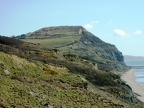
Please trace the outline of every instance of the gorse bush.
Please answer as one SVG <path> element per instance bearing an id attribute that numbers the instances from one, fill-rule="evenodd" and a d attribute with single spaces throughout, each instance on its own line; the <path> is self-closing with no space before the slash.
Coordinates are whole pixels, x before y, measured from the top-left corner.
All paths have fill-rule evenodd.
<path id="1" fill-rule="evenodd" d="M 59 74 L 55 71 L 49 68 L 43 68 L 43 70 L 48 72 L 53 75 L 57 75 Z"/>
<path id="2" fill-rule="evenodd" d="M 95 73 L 92 75 L 87 75 L 86 78 L 94 84 L 96 85 L 103 86 L 115 86 L 119 84 L 114 80 L 119 79 L 119 75 L 116 75 L 112 73 L 108 73 L 102 72 L 104 73 L 97 72 L 99 73 Z"/>

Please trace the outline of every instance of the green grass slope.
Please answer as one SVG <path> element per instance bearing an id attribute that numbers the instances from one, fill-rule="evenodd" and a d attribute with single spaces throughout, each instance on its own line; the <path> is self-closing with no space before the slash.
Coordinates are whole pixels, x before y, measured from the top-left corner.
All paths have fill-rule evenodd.
<path id="1" fill-rule="evenodd" d="M 16 38 L 22 39 L 24 41 L 29 42 L 38 43 L 44 46 L 44 47 L 53 48 L 61 47 L 65 47 L 70 44 L 78 40 L 80 40 L 81 36 L 81 31 L 80 33 L 81 27 L 79 26 L 60 26 L 56 27 L 51 27 L 43 28 L 34 32 L 26 34 L 25 36 L 25 34 L 17 37 Z"/>
<path id="2" fill-rule="evenodd" d="M 28 42 L 34 43 L 38 43 L 45 47 L 51 48 L 64 47 L 65 47 L 71 43 L 72 43 L 80 39 L 80 35 L 71 35 L 73 36 L 64 37 L 58 38 L 60 37 L 55 38 L 45 39 L 22 39 L 23 41 Z"/>
<path id="3" fill-rule="evenodd" d="M 45 64 L 39 61 L 31 62 L 12 54 L 8 54 L 1 52 L 0 53 L 0 107 L 3 108 L 46 108 L 49 104 L 49 106 L 53 106 L 55 108 L 102 108 L 106 107 L 107 108 L 119 108 L 123 107 L 128 108 L 142 108 L 142 104 L 141 103 L 137 103 L 127 102 L 126 101 L 111 94 L 101 89 L 97 86 L 92 85 L 89 81 L 85 79 L 85 76 L 78 73 L 72 73 L 65 67 L 59 66 L 57 65 Z"/>

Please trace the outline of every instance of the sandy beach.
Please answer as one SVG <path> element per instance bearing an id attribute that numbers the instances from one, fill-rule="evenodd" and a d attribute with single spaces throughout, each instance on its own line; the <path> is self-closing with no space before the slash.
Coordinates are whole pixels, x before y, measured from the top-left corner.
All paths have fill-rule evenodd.
<path id="1" fill-rule="evenodd" d="M 122 75 L 122 79 L 132 88 L 133 92 L 139 94 L 140 96 L 136 97 L 143 102 L 144 102 L 144 86 L 141 85 L 135 81 L 134 71 L 135 72 L 137 71 L 134 69 L 132 69 L 130 70 L 124 74 Z"/>

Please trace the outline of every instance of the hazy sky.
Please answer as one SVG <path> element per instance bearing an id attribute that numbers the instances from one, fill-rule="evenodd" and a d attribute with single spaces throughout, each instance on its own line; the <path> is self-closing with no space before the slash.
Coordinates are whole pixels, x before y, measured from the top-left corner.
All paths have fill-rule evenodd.
<path id="1" fill-rule="evenodd" d="M 84 27 L 91 32 L 106 42 L 114 44 L 124 55 L 129 55 L 144 56 L 144 12 L 143 14 L 144 8 L 144 0 L 0 0 L 0 35 L 10 36 L 23 34 L 37 30 L 44 27 L 54 26 L 67 25 L 80 25 Z"/>

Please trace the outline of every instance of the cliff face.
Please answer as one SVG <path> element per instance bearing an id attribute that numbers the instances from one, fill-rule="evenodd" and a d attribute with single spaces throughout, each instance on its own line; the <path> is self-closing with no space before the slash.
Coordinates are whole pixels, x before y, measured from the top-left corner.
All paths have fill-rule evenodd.
<path id="1" fill-rule="evenodd" d="M 87 31 L 83 28 L 80 41 L 82 45 L 81 48 L 85 49 L 86 52 L 83 52 L 89 54 L 86 56 L 95 56 L 100 57 L 106 59 L 114 60 L 117 61 L 122 62 L 124 61 L 123 57 L 124 58 L 122 54 L 114 45 L 110 44 L 107 43 L 103 41 L 89 32 Z M 80 49 L 79 50 L 80 52 Z"/>

